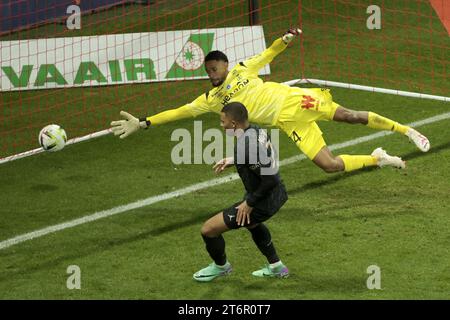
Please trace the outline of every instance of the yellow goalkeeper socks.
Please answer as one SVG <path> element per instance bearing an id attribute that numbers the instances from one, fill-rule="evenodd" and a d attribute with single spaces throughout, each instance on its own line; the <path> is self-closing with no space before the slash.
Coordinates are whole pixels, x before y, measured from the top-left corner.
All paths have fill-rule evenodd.
<path id="1" fill-rule="evenodd" d="M 377 165 L 377 158 L 373 156 L 369 155 L 339 155 L 343 162 L 345 167 L 345 171 L 348 172 L 360 169 L 364 167 L 375 166 Z"/>
<path id="2" fill-rule="evenodd" d="M 398 132 L 405 135 L 409 127 L 398 123 L 390 119 L 381 116 L 377 114 L 372 112 L 368 112 L 368 121 L 367 126 L 374 129 L 382 130 L 386 130 Z"/>

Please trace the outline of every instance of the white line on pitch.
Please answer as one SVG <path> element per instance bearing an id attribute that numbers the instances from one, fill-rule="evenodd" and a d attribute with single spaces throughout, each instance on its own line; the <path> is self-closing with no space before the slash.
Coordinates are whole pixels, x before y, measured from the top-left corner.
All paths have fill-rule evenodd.
<path id="1" fill-rule="evenodd" d="M 238 174 L 231 174 L 221 178 L 217 178 L 183 188 L 175 191 L 154 196 L 125 205 L 102 211 L 97 212 L 93 214 L 63 223 L 51 226 L 28 233 L 17 236 L 0 242 L 0 250 L 10 247 L 17 244 L 63 230 L 111 216 L 135 209 L 141 208 L 155 203 L 185 195 L 196 191 L 239 179 Z M 364 136 L 341 143 L 336 144 L 329 146 L 330 150 L 336 150 L 355 145 L 392 134 L 392 132 L 387 131 L 383 131 L 370 135 Z M 408 124 L 409 126 L 418 127 L 450 118 L 450 112 Z M 280 165 L 287 165 L 307 158 L 303 155 L 298 155 L 280 161 Z"/>

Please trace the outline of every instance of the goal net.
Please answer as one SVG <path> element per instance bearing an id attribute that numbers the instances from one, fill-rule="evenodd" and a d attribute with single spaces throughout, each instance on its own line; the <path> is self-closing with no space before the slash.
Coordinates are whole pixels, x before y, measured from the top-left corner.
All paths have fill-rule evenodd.
<path id="1" fill-rule="evenodd" d="M 289 53 L 282 54 L 268 67 L 261 71 L 261 76 L 266 80 L 281 82 L 292 80 L 291 84 L 310 82 L 322 85 L 338 85 L 372 90 L 377 87 L 443 97 L 449 96 L 448 64 L 450 60 L 449 21 L 449 5 L 447 0 L 309 0 L 287 1 L 254 0 L 178 1 L 58 0 L 37 1 L 27 0 L 10 0 L 1 2 L 0 44 L 1 56 L 0 85 L 0 159 L 15 159 L 17 154 L 38 148 L 37 136 L 41 128 L 50 123 L 60 124 L 70 137 L 94 137 L 99 132 L 106 135 L 111 119 L 117 119 L 120 109 L 138 115 L 148 115 L 179 106 L 191 101 L 211 87 L 203 67 L 203 56 L 210 50 L 222 50 L 229 56 L 231 65 L 258 53 L 283 34 L 290 27 L 299 26 L 304 30 L 301 39 L 290 44 Z"/>

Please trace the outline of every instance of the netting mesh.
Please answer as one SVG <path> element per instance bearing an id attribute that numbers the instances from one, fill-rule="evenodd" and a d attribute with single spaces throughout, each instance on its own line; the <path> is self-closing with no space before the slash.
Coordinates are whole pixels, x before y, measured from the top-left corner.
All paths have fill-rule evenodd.
<path id="1" fill-rule="evenodd" d="M 71 88 L 69 83 L 60 89 L 3 91 L 0 100 L 0 158 L 37 147 L 37 133 L 45 124 L 56 123 L 64 127 L 71 137 L 83 135 L 107 128 L 111 119 L 116 119 L 119 111 L 123 109 L 138 115 L 150 115 L 166 109 L 180 106 L 191 101 L 210 87 L 210 83 L 206 80 L 176 81 L 118 85 L 98 86 L 98 82 L 89 80 L 85 83 L 92 83 L 93 87 Z M 49 19 L 44 23 L 36 24 L 31 28 L 6 33 L 0 38 L 3 48 L 10 46 L 10 54 L 2 57 L 2 78 L 15 79 L 17 83 L 26 82 L 27 71 L 23 64 L 8 71 L 7 67 L 16 56 L 12 51 L 13 44 L 6 41 L 19 40 L 29 49 L 27 42 L 34 39 L 72 37 L 180 30 L 202 30 L 209 28 L 242 27 L 250 25 L 248 0 L 234 1 L 150 1 L 145 5 L 124 3 L 96 12 L 84 12 L 81 17 L 81 30 L 69 30 L 66 26 L 65 18 Z M 268 45 L 291 25 L 298 25 L 298 3 L 289 1 L 264 1 L 259 4 L 258 11 Z M 53 17 L 58 8 L 75 3 L 72 1 L 62 1 L 37 12 L 29 12 L 30 6 L 26 5 L 16 9 L 10 19 L 33 21 L 33 15 Z M 300 70 L 276 68 L 270 77 L 280 80 L 299 76 Z M 42 82 L 57 82 L 55 75 L 56 71 L 44 70 Z M 34 65 L 28 81 L 29 85 L 36 87 L 36 74 L 41 66 Z M 89 45 L 82 48 L 83 54 L 100 50 L 95 46 Z M 64 74 L 64 55 L 54 65 Z M 242 37 L 243 33 L 237 29 L 233 30 L 233 37 Z M 111 78 L 111 61 L 104 78 Z M 156 43 L 149 50 L 158 50 L 160 43 Z M 96 70 L 92 67 L 86 74 L 90 76 Z M 235 49 L 231 46 L 226 48 L 227 54 Z M 131 54 L 136 54 L 137 49 L 130 47 Z M 52 49 L 48 49 L 47 54 L 52 55 Z M 95 1 L 83 1 L 89 5 Z M 100 80 L 94 76 L 89 79 Z M 247 42 L 257 41 L 250 38 Z M 162 56 L 167 54 L 163 52 L 158 53 Z M 175 38 L 173 42 L 183 40 Z M 286 58 L 280 57 L 280 63 Z"/>
<path id="2" fill-rule="evenodd" d="M 450 43 L 447 31 L 436 11 L 441 3 L 445 14 L 447 0 L 416 0 L 376 1 L 381 10 L 381 29 L 369 30 L 367 26 L 367 9 L 373 2 L 366 0 L 326 0 L 270 1 L 259 1 L 258 11 L 267 47 L 289 27 L 300 25 L 304 31 L 302 39 L 292 44 L 289 53 L 280 55 L 271 65 L 271 74 L 264 78 L 275 82 L 301 78 L 322 79 L 449 96 L 448 64 Z M 31 41 L 36 39 L 169 31 L 237 27 L 229 36 L 235 39 L 245 36 L 239 29 L 250 25 L 248 0 L 189 1 L 142 1 L 145 5 L 122 1 L 111 7 L 103 5 L 103 10 L 82 10 L 95 5 L 96 1 L 48 1 L 52 3 L 32 12 L 34 1 L 22 0 L 3 1 L 0 7 L 2 14 L 1 45 L 2 53 L 0 78 L 19 84 L 23 82 L 36 87 L 36 83 L 61 82 L 56 71 L 50 66 L 44 68 L 40 80 L 37 75 L 45 61 L 39 66 L 33 65 L 28 78 L 25 63 L 8 69 L 13 60 L 31 53 Z M 54 122 L 65 128 L 71 138 L 108 128 L 111 120 L 116 119 L 119 111 L 124 109 L 137 115 L 149 115 L 185 104 L 210 88 L 209 80 L 169 81 L 144 83 L 101 85 L 94 66 L 87 65 L 88 71 L 84 75 L 90 87 L 74 88 L 69 84 L 57 89 L 2 91 L 0 101 L 0 158 L 37 147 L 37 134 L 42 127 Z M 58 17 L 58 12 L 65 11 L 67 5 L 81 2 L 81 30 L 69 30 L 66 25 L 67 14 Z M 113 79 L 118 67 L 124 68 L 124 62 L 109 61 L 105 73 L 105 78 Z M 92 44 L 82 48 L 82 53 L 103 54 L 98 46 Z M 188 73 L 198 67 L 199 62 L 192 58 L 185 66 Z M 63 54 L 54 65 L 64 74 L 63 65 L 66 58 Z M 23 51 L 14 49 L 12 41 L 21 40 Z M 227 54 L 237 54 L 232 44 L 224 49 Z M 12 29 L 12 20 L 21 22 L 23 27 Z M 154 43 L 149 50 L 159 50 L 161 43 Z M 185 40 L 174 38 L 167 41 L 173 44 Z M 9 18 L 12 31 L 4 30 Z M 56 48 L 49 48 L 46 53 L 51 56 Z M 131 55 L 138 53 L 136 48 L 130 47 Z M 251 44 L 259 39 L 243 39 Z M 190 54 L 198 48 L 192 48 L 183 54 Z M 107 42 L 107 47 L 114 48 L 114 43 Z M 143 68 L 140 64 L 129 68 Z M 9 17 L 5 6 L 10 6 Z M 240 53 L 239 59 L 248 57 Z M 162 57 L 169 52 L 159 52 Z M 162 75 L 157 69 L 156 76 Z"/>
<path id="3" fill-rule="evenodd" d="M 450 55 L 449 34 L 428 0 L 420 0 L 376 1 L 381 12 L 380 29 L 368 30 L 367 21 L 371 14 L 366 11 L 373 1 L 359 0 L 301 0 L 303 29 L 314 30 L 317 36 L 310 36 L 307 31 L 304 38 L 303 51 L 305 66 L 304 71 L 306 77 L 330 80 L 440 95 L 449 95 L 448 67 Z M 448 1 L 440 0 L 442 7 L 450 5 Z"/>

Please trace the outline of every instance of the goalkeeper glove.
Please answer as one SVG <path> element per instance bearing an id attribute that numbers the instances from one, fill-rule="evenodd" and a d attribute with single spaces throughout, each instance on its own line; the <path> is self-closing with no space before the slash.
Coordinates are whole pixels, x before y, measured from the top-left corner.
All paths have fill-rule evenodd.
<path id="1" fill-rule="evenodd" d="M 293 39 L 296 36 L 300 35 L 302 32 L 302 30 L 298 28 L 292 28 L 288 30 L 282 37 L 283 42 L 286 44 L 290 43 Z"/>
<path id="2" fill-rule="evenodd" d="M 111 121 L 111 130 L 116 136 L 119 135 L 121 139 L 125 138 L 135 132 L 142 128 L 146 129 L 151 123 L 144 118 L 139 119 L 128 113 L 124 111 L 121 111 L 119 114 L 127 120 Z"/>

